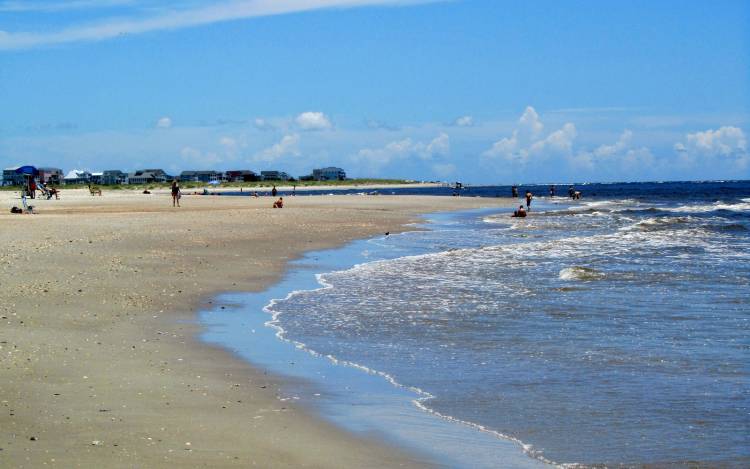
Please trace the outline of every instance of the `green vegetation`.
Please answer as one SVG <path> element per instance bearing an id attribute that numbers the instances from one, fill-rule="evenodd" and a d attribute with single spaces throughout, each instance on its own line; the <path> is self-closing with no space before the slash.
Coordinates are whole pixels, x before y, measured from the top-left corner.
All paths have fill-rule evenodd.
<path id="1" fill-rule="evenodd" d="M 332 186 L 386 185 L 417 184 L 417 181 L 394 179 L 385 179 L 363 178 L 361 179 L 349 179 L 341 181 L 264 181 L 242 182 L 227 182 L 216 185 L 210 185 L 200 182 L 180 182 L 180 186 L 183 190 L 188 189 L 194 189 L 207 187 L 224 188 L 231 188 L 236 187 L 251 188 L 255 187 L 262 188 L 270 188 L 274 185 L 281 186 L 288 186 L 295 185 L 299 187 Z M 134 190 L 138 191 L 160 189 L 169 189 L 172 181 L 163 183 L 138 184 L 126 185 L 111 185 L 91 186 L 96 189 L 100 188 L 105 191 L 110 190 Z M 62 190 L 69 189 L 87 189 L 87 184 L 77 184 L 75 185 L 56 185 L 55 187 Z M 0 186 L 0 190 L 13 191 L 20 191 L 22 186 Z"/>
<path id="2" fill-rule="evenodd" d="M 360 179 L 348 179 L 341 181 L 308 181 L 282 182 L 281 184 L 286 185 L 295 184 L 299 187 L 318 186 L 347 186 L 370 185 L 376 185 L 380 184 L 387 185 L 416 184 L 418 181 L 395 179 L 384 179 L 362 178 Z M 270 181 L 264 181 L 266 187 Z"/>

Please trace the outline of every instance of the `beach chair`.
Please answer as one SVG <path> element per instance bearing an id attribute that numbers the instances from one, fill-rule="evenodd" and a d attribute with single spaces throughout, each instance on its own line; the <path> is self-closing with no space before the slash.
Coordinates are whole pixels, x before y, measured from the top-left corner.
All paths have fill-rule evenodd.
<path id="1" fill-rule="evenodd" d="M 91 195 L 93 196 L 95 195 L 102 196 L 102 192 L 100 188 L 89 186 L 89 190 Z"/>
<path id="2" fill-rule="evenodd" d="M 42 196 L 44 196 L 47 200 L 51 199 L 53 194 L 52 193 L 43 183 L 39 182 L 38 184 L 37 182 L 37 190 L 41 192 Z"/>

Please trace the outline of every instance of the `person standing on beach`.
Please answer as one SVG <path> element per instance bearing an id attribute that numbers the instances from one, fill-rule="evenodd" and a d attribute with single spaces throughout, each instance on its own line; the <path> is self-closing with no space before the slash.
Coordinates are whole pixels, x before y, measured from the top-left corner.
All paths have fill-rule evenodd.
<path id="1" fill-rule="evenodd" d="M 180 188 L 177 179 L 173 179 L 171 187 L 171 192 L 173 203 L 173 207 L 178 206 L 176 207 L 180 207 L 180 203 L 179 200 L 181 196 L 180 192 Z"/>
<path id="2" fill-rule="evenodd" d="M 549 193 L 550 197 L 554 197 L 555 195 L 556 189 L 554 185 L 550 185 L 549 189 Z"/>
<path id="3" fill-rule="evenodd" d="M 518 198 L 518 187 L 515 185 L 514 184 L 511 188 L 512 193 L 512 197 L 514 198 Z"/>
<path id="4" fill-rule="evenodd" d="M 526 200 L 526 204 L 527 210 L 530 210 L 530 206 L 533 198 L 533 194 L 529 191 L 527 189 L 525 196 Z"/>
<path id="5" fill-rule="evenodd" d="M 277 197 L 276 196 L 278 192 L 277 189 L 275 185 L 274 184 L 271 192 L 271 193 L 273 197 Z"/>

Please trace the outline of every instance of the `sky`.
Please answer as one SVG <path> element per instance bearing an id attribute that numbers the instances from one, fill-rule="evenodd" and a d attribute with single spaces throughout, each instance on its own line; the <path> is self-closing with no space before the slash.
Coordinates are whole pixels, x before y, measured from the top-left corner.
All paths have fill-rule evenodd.
<path id="1" fill-rule="evenodd" d="M 452 181 L 474 184 L 587 181 L 750 179 L 750 2 L 743 0 L 691 1 L 651 0 L 538 0 L 534 2 L 491 0 L 66 0 L 0 0 L 0 164 L 4 167 L 26 164 L 95 171 L 160 167 L 174 174 L 187 169 L 283 170 L 295 176 L 309 174 L 313 168 L 332 165 L 344 168 L 350 176 Z"/>

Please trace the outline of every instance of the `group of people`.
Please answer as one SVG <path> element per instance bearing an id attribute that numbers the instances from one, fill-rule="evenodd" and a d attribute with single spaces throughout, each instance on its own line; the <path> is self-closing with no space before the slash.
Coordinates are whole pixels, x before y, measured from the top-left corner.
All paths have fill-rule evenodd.
<path id="1" fill-rule="evenodd" d="M 180 207 L 181 191 L 178 181 L 174 179 L 171 184 L 171 193 L 172 197 L 173 207 Z M 273 204 L 272 208 L 283 208 L 284 202 L 283 197 L 279 197 Z M 275 185 L 274 185 L 271 192 L 272 196 L 275 197 L 279 193 Z M 257 198 L 259 193 L 254 192 L 253 196 Z M 208 192 L 204 190 L 204 195 Z"/>
<path id="2" fill-rule="evenodd" d="M 574 199 L 580 199 L 581 197 L 581 191 L 576 190 L 574 186 L 571 185 L 568 190 L 568 192 L 569 198 Z"/>
<path id="3" fill-rule="evenodd" d="M 37 191 L 41 192 L 42 196 L 48 200 L 54 197 L 59 200 L 59 190 L 50 185 L 45 185 L 42 181 L 37 181 L 35 177 L 27 177 L 27 181 L 22 194 L 26 196 L 31 199 L 35 199 Z"/>
<path id="4" fill-rule="evenodd" d="M 580 199 L 582 194 L 580 190 L 576 190 L 575 186 L 571 185 L 568 189 L 568 194 L 571 199 Z M 518 198 L 519 196 L 518 186 L 514 185 L 511 188 L 512 198 Z M 556 197 L 556 185 L 550 185 L 548 191 L 550 197 Z M 526 192 L 527 202 L 528 202 L 529 191 Z M 529 204 L 527 203 L 527 209 Z"/>
<path id="5" fill-rule="evenodd" d="M 512 217 L 522 218 L 527 216 L 528 211 L 530 210 L 533 198 L 533 195 L 531 191 L 527 190 L 525 194 L 526 207 L 520 205 L 518 209 L 514 211 Z M 518 198 L 518 188 L 515 184 L 511 188 L 513 198 Z"/>
<path id="6" fill-rule="evenodd" d="M 527 190 L 525 194 L 526 207 L 520 205 L 518 209 L 514 211 L 512 217 L 517 217 L 521 218 L 526 217 L 530 209 L 533 198 L 533 194 Z M 568 194 L 571 199 L 581 199 L 581 191 L 576 190 L 572 184 L 568 190 Z M 514 185 L 511 188 L 512 198 L 518 198 L 519 196 L 518 186 Z M 555 197 L 556 191 L 555 185 L 549 185 L 549 197 Z"/>

